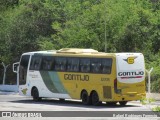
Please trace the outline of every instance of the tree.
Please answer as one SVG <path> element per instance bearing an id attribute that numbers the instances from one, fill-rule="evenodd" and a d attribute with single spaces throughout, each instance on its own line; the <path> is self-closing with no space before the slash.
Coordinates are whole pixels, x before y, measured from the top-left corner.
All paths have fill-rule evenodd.
<path id="1" fill-rule="evenodd" d="M 107 42 L 107 52 L 142 52 L 145 56 L 146 62 L 146 66 L 158 67 L 159 60 L 160 42 L 160 30 L 159 32 L 160 24 L 160 12 L 159 10 L 160 6 L 160 2 L 156 0 L 143 0 L 139 1 L 135 0 L 125 0 L 121 1 L 117 0 L 26 0 L 0 0 L 0 10 L 0 61 L 5 61 L 6 64 L 10 63 L 11 64 L 14 62 L 19 60 L 21 54 L 25 52 L 41 50 L 58 49 L 65 47 L 92 48 L 96 49 L 100 51 L 105 51 L 105 32 L 106 34 Z M 154 76 L 155 82 L 159 77 L 159 71 Z M 105 30 L 105 22 L 106 24 L 106 32 Z M 159 69 L 157 68 L 157 72 Z"/>

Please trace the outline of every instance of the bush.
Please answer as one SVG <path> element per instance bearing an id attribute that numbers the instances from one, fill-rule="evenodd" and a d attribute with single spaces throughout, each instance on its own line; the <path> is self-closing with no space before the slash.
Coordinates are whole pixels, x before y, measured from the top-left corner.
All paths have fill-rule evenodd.
<path id="1" fill-rule="evenodd" d="M 158 106 L 152 109 L 154 111 L 160 112 L 160 106 Z"/>

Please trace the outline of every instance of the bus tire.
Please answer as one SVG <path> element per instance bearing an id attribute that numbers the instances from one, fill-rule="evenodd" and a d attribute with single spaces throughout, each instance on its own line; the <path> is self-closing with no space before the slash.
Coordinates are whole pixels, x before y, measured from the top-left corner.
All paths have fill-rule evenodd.
<path id="1" fill-rule="evenodd" d="M 82 91 L 81 95 L 82 103 L 85 105 L 90 105 L 91 104 L 91 100 L 89 96 L 88 95 L 87 91 L 83 90 L 85 91 Z"/>
<path id="2" fill-rule="evenodd" d="M 99 97 L 96 91 L 94 91 L 91 93 L 91 97 L 92 105 L 97 106 L 101 104 L 102 102 L 99 101 Z"/>
<path id="3" fill-rule="evenodd" d="M 125 106 L 126 105 L 128 101 L 121 101 L 118 103 L 122 106 Z"/>
<path id="4" fill-rule="evenodd" d="M 34 101 L 40 101 L 41 99 L 41 97 L 39 97 L 39 93 L 37 88 L 36 87 L 32 89 L 32 96 Z"/>

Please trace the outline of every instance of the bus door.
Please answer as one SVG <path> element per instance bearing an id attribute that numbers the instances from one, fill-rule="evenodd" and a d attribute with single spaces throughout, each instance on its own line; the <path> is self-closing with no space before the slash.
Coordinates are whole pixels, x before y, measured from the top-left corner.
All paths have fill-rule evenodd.
<path id="1" fill-rule="evenodd" d="M 26 94 L 27 90 L 27 84 L 26 86 L 27 82 L 27 75 L 28 67 L 30 56 L 31 55 L 23 55 L 21 58 L 21 60 L 19 66 L 19 93 L 22 95 L 26 95 L 27 93 Z"/>

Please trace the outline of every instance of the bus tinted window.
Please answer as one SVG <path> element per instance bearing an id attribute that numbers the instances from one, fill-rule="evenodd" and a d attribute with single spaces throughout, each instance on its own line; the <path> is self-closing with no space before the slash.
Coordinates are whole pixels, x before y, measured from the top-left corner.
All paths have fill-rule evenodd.
<path id="1" fill-rule="evenodd" d="M 55 60 L 55 70 L 58 71 L 65 71 L 66 69 L 66 65 L 67 61 L 66 58 L 62 57 L 56 57 Z"/>
<path id="2" fill-rule="evenodd" d="M 39 56 L 32 56 L 30 68 L 30 70 L 39 70 L 41 62 L 41 57 Z"/>
<path id="3" fill-rule="evenodd" d="M 26 84 L 27 71 L 28 67 L 28 66 L 30 55 L 23 55 L 21 59 L 19 70 L 19 85 L 23 85 Z"/>
<path id="4" fill-rule="evenodd" d="M 53 67 L 54 63 L 53 58 L 52 56 L 44 56 L 42 59 L 41 70 L 53 70 L 54 69 L 54 65 Z"/>
<path id="5" fill-rule="evenodd" d="M 101 59 L 91 59 L 91 71 L 94 73 L 101 73 Z"/>
<path id="6" fill-rule="evenodd" d="M 90 72 L 90 59 L 80 59 L 80 71 L 83 72 Z"/>
<path id="7" fill-rule="evenodd" d="M 43 56 L 41 59 L 41 56 L 33 56 L 31 60 L 30 70 L 48 70 L 61 71 L 66 72 L 64 71 L 73 72 L 91 73 L 107 74 L 111 74 L 112 63 L 112 59 L 110 58 L 85 58 L 67 57 L 55 57 L 55 58 L 52 56 Z"/>
<path id="8" fill-rule="evenodd" d="M 79 70 L 79 59 L 77 58 L 68 58 L 67 71 L 76 72 L 80 71 Z"/>
<path id="9" fill-rule="evenodd" d="M 112 63 L 112 59 L 108 58 L 106 59 L 102 59 L 102 73 L 110 74 L 111 72 Z"/>
<path id="10" fill-rule="evenodd" d="M 25 56 L 22 56 L 20 66 L 23 66 L 26 70 L 28 68 L 29 58 L 31 56 L 27 55 L 23 55 Z"/>

